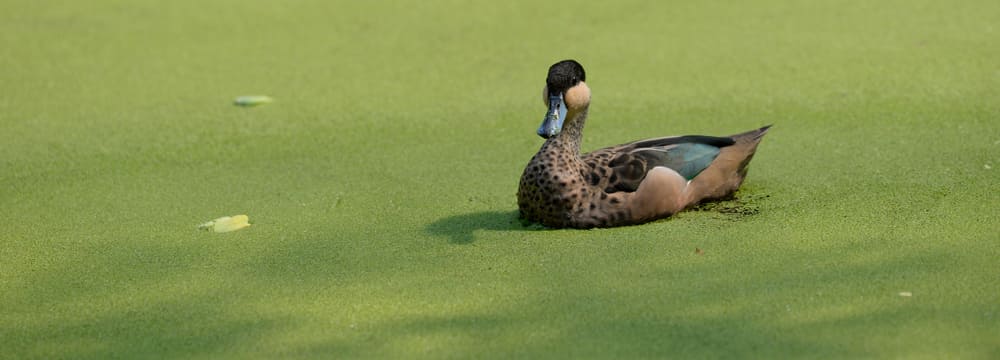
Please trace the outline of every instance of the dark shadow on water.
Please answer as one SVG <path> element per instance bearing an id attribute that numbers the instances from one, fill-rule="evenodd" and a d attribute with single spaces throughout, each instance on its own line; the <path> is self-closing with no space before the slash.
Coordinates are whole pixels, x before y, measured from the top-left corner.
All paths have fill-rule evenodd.
<path id="1" fill-rule="evenodd" d="M 456 244 L 468 244 L 475 241 L 475 234 L 477 230 L 499 231 L 534 231 L 547 229 L 543 225 L 521 221 L 517 210 L 499 211 L 494 210 L 455 215 L 440 219 L 428 225 L 425 230 L 428 234 L 441 237 L 448 237 L 450 242 Z M 732 221 L 739 221 L 759 214 L 761 204 L 771 196 L 741 190 L 733 197 L 699 204 L 684 211 L 689 212 L 713 213 L 720 219 Z M 664 221 L 672 218 L 657 220 Z"/>
<path id="2" fill-rule="evenodd" d="M 747 194 L 741 192 L 729 198 L 697 204 L 686 211 L 705 212 L 709 212 L 717 214 L 719 218 L 732 221 L 738 221 L 756 215 L 760 213 L 760 204 L 771 196 L 764 194 Z"/>
<path id="3" fill-rule="evenodd" d="M 525 231 L 539 229 L 541 227 L 522 223 L 518 216 L 518 211 L 486 211 L 450 216 L 436 221 L 428 225 L 425 230 L 431 235 L 448 237 L 450 242 L 456 244 L 468 244 L 475 241 L 475 231 L 480 230 L 505 231 Z"/>

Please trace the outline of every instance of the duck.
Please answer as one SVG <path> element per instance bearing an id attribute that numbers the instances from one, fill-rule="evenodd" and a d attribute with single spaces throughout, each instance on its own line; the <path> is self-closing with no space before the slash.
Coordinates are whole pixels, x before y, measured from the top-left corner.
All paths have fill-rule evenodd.
<path id="1" fill-rule="evenodd" d="M 591 92 L 586 82 L 586 74 L 582 65 L 574 60 L 562 60 L 550 66 L 543 91 L 543 100 L 548 109 L 536 133 L 546 140 L 527 164 L 520 179 L 517 195 L 520 218 L 530 223 L 538 223 L 549 228 L 575 228 L 584 229 L 636 225 L 663 219 L 703 202 L 732 198 L 747 176 L 748 166 L 759 144 L 772 125 L 729 136 L 684 135 L 652 138 L 604 148 L 581 154 L 580 146 L 591 100 Z"/>

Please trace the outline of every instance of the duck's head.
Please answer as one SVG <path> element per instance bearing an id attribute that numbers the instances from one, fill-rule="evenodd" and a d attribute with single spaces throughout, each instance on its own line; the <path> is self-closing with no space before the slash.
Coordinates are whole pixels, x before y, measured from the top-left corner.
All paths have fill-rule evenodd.
<path id="1" fill-rule="evenodd" d="M 585 82 L 585 71 L 579 63 L 573 60 L 563 60 L 552 65 L 549 70 L 543 94 L 543 98 L 548 108 L 542 124 L 537 131 L 538 135 L 544 138 L 550 138 L 560 133 L 567 116 L 573 115 L 590 105 L 590 91 Z"/>

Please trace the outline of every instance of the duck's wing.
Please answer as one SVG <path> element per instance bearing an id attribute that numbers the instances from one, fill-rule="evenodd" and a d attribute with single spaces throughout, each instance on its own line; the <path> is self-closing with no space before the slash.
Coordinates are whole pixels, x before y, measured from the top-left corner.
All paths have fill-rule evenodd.
<path id="1" fill-rule="evenodd" d="M 603 187 L 605 192 L 634 192 L 650 170 L 656 167 L 667 167 L 677 172 L 686 179 L 692 179 L 708 167 L 719 154 L 722 148 L 735 144 L 734 138 L 691 135 L 687 136 L 665 137 L 638 141 L 595 151 L 582 156 L 583 160 L 590 168 L 591 174 L 587 174 L 588 180 L 592 185 Z"/>

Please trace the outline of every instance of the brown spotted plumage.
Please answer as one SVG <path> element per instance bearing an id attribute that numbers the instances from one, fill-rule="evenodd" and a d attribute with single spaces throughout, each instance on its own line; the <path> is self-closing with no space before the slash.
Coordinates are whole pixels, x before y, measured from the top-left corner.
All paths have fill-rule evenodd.
<path id="1" fill-rule="evenodd" d="M 739 188 L 747 173 L 747 166 L 762 138 L 770 126 L 727 137 L 697 136 L 665 137 L 638 141 L 580 154 L 580 142 L 590 103 L 590 91 L 585 82 L 585 72 L 580 64 L 570 59 L 554 64 L 550 69 L 543 94 L 549 109 L 538 133 L 547 140 L 528 164 L 521 178 L 518 194 L 518 201 L 521 217 L 551 227 L 593 228 L 638 224 L 666 217 L 700 202 L 729 197 Z"/>

